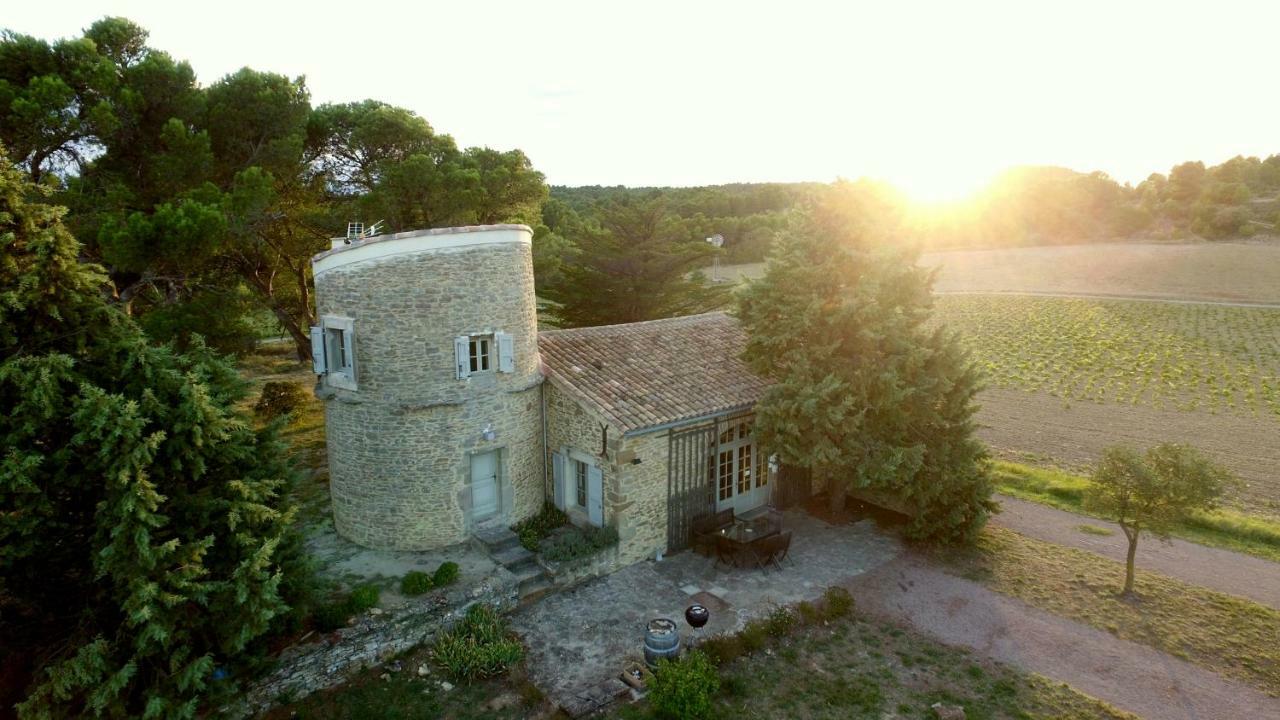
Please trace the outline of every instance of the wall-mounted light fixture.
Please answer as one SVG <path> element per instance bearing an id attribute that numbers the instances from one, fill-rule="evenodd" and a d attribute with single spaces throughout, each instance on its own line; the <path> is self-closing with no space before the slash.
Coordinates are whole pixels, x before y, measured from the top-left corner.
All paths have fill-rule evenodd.
<path id="1" fill-rule="evenodd" d="M 491 423 L 487 423 L 483 429 L 481 435 L 482 440 L 487 441 L 495 441 L 497 434 L 493 428 Z"/>

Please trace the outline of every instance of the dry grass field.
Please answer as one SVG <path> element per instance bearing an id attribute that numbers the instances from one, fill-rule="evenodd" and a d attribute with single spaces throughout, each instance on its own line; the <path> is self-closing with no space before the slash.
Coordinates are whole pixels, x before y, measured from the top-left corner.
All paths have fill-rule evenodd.
<path id="1" fill-rule="evenodd" d="M 1280 242 L 1171 243 L 1116 243 L 953 251 L 923 254 L 921 264 L 939 268 L 936 290 L 941 293 L 1035 293 L 1280 304 Z M 732 281 L 761 276 L 764 262 L 720 267 L 718 277 Z"/>
<path id="2" fill-rule="evenodd" d="M 936 287 L 937 292 L 1030 293 L 1132 297 L 1230 302 L 1280 303 L 1280 242 L 1195 244 L 1125 243 L 1017 248 L 1013 249 L 957 251 L 925 254 L 921 264 L 941 268 Z"/>

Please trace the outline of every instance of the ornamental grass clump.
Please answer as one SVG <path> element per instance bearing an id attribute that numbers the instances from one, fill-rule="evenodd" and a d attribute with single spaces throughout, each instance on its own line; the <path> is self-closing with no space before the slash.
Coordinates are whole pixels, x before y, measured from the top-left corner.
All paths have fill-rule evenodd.
<path id="1" fill-rule="evenodd" d="M 505 620 L 490 605 L 478 604 L 469 608 L 463 618 L 449 631 L 440 636 L 433 650 L 434 662 L 455 681 L 469 683 L 476 680 L 498 676 L 523 659 L 524 649 L 511 632 Z"/>

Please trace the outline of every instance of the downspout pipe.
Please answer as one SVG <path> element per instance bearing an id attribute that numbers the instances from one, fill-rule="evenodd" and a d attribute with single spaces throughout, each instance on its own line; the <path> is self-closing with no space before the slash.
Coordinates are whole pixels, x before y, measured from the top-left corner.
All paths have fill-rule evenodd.
<path id="1" fill-rule="evenodd" d="M 542 447 L 544 474 L 544 500 L 543 505 L 547 505 L 548 491 L 551 483 L 550 474 L 550 469 L 551 459 L 549 454 L 546 389 L 548 383 L 544 381 L 540 386 L 540 413 L 542 436 Z"/>

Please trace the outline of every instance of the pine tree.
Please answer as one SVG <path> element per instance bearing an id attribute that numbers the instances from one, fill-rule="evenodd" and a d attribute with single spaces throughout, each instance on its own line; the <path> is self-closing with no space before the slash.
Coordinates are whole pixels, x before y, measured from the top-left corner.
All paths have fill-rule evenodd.
<path id="1" fill-rule="evenodd" d="M 756 424 L 762 445 L 777 453 L 783 462 L 809 468 L 828 482 L 833 508 L 842 508 L 849 487 L 885 492 L 916 511 L 906 530 L 911 537 L 951 541 L 971 539 L 994 508 L 984 447 L 973 438 L 975 404 L 979 375 L 949 332 L 930 323 L 932 274 L 917 266 L 913 252 L 884 241 L 880 229 L 871 225 L 864 207 L 875 195 L 859 184 L 839 183 L 777 240 L 763 277 L 740 295 L 739 313 L 749 337 L 744 357 L 754 371 L 775 381 L 757 406 Z"/>
<path id="2" fill-rule="evenodd" d="M 290 540 L 292 517 L 280 498 L 290 472 L 274 427 L 256 430 L 234 406 L 244 395 L 243 383 L 230 365 L 200 345 L 186 354 L 150 345 L 135 323 L 106 300 L 104 271 L 78 261 L 80 246 L 62 225 L 63 210 L 37 201 L 41 191 L 23 179 L 0 153 L 0 449 L 0 617 L 38 623 L 48 632 L 38 654 L 42 662 L 19 713 L 21 718 L 88 717 L 191 718 L 209 689 L 215 667 L 234 669 L 245 649 L 289 609 L 278 587 L 287 577 L 281 566 L 281 544 Z"/>
<path id="3" fill-rule="evenodd" d="M 687 239 L 678 219 L 669 213 L 661 200 L 654 198 L 628 198 L 613 201 L 598 210 L 599 225 L 575 218 L 560 230 L 577 246 L 571 257 L 564 261 L 553 284 L 540 283 L 539 293 L 557 305 L 553 311 L 560 324 L 569 327 L 617 324 L 691 314 L 724 307 L 730 301 L 725 287 L 710 284 L 700 270 L 710 263 L 712 249 L 702 241 Z"/>

